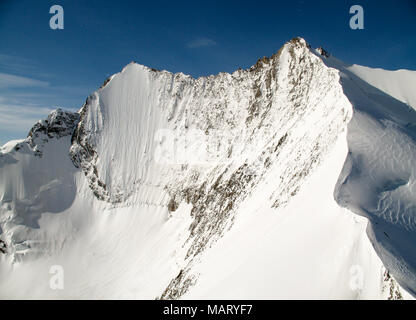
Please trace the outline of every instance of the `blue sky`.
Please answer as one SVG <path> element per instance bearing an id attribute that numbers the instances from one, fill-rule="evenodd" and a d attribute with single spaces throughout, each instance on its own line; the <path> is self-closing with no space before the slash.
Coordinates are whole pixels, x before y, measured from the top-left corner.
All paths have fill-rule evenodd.
<path id="1" fill-rule="evenodd" d="M 132 60 L 156 68 L 198 76 L 213 74 L 223 71 L 231 72 L 240 67 L 246 68 L 254 64 L 259 57 L 272 55 L 287 41 L 296 36 L 303 36 L 314 48 L 321 45 L 338 58 L 347 62 L 388 69 L 404 68 L 416 71 L 416 0 L 389 0 L 345 1 L 341 0 L 243 1 L 154 1 L 56 0 L 0 0 L 0 145 L 11 139 L 24 138 L 32 125 L 58 106 L 63 108 L 76 110 L 80 108 L 88 95 L 99 87 L 108 76 L 119 71 Z M 64 9 L 64 30 L 53 30 L 49 28 L 49 7 L 59 3 Z M 364 30 L 352 30 L 349 26 L 349 7 L 359 3 L 364 9 Z"/>

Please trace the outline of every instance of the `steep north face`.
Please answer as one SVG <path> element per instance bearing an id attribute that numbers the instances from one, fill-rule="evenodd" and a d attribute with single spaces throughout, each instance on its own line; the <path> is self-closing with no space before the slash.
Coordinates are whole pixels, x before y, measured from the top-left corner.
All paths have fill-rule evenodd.
<path id="1" fill-rule="evenodd" d="M 27 139 L 14 147 L 6 146 L 1 149 L 0 166 L 1 186 L 0 233 L 7 252 L 1 255 L 3 269 L 8 270 L 18 263 L 26 273 L 26 282 L 12 281 L 24 271 L 5 271 L 0 276 L 13 275 L 0 283 L 0 296 L 50 297 L 141 298 L 177 299 L 183 297 L 252 297 L 399 298 L 404 294 L 380 261 L 364 233 L 367 221 L 336 205 L 332 192 L 348 152 L 347 130 L 353 116 L 354 105 L 339 70 L 328 66 L 329 53 L 322 57 L 300 37 L 287 42 L 273 57 L 260 59 L 249 69 L 195 79 L 187 75 L 158 71 L 133 63 L 111 77 L 89 97 L 78 114 L 58 112 L 50 117 L 59 126 L 36 125 Z M 45 270 L 57 261 L 72 275 L 69 287 L 59 293 L 47 291 L 48 279 L 31 277 L 35 271 Z M 350 287 L 350 269 L 358 265 L 366 280 L 359 289 Z M 247 256 L 246 247 L 251 252 L 259 243 L 266 252 L 261 255 L 277 258 L 260 265 L 254 263 L 260 251 Z M 17 147 L 23 143 L 35 150 L 42 142 L 42 158 L 31 155 Z M 285 267 L 293 266 L 293 281 L 285 284 Z M 310 274 L 323 273 L 328 263 L 333 266 L 324 279 Z M 295 285 L 300 280 L 312 283 L 306 291 Z M 262 293 L 254 289 L 269 278 Z M 317 253 L 301 262 L 311 248 Z M 394 266 L 389 271 L 402 280 Z M 225 255 L 232 244 L 233 255 Z M 345 198 L 336 193 L 337 202 Z M 329 245 L 325 239 L 333 239 L 333 246 Z M 274 229 L 287 224 L 286 230 Z M 319 199 L 320 211 L 313 198 Z M 315 236 L 319 229 L 323 238 Z"/>

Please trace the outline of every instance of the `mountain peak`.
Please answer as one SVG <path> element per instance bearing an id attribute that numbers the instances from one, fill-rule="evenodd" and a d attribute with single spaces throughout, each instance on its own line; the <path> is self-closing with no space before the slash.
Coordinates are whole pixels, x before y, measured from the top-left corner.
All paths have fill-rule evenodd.
<path id="1" fill-rule="evenodd" d="M 0 297 L 12 291 L 14 295 L 28 294 L 30 298 L 56 297 L 56 292 L 44 287 L 48 280 L 41 277 L 52 261 L 68 268 L 74 276 L 61 293 L 62 297 L 147 298 L 293 298 L 374 298 L 401 297 L 401 289 L 392 276 L 411 293 L 416 287 L 414 256 L 400 250 L 413 244 L 412 232 L 416 227 L 412 211 L 416 182 L 413 165 L 416 154 L 412 128 L 399 119 L 413 119 L 403 104 L 348 70 L 327 66 L 336 60 L 319 57 L 329 55 L 320 47 L 315 53 L 303 38 L 293 38 L 272 56 L 260 58 L 250 69 L 194 79 L 181 73 L 154 70 L 133 62 L 105 81 L 100 89 L 90 95 L 78 114 L 58 109 L 33 126 L 27 139 L 14 149 L 8 147 L 0 150 L 0 243 L 0 263 L 12 271 L 0 273 Z M 351 288 L 350 274 L 358 267 L 365 280 L 362 288 Z M 19 281 L 23 273 L 31 281 Z M 23 290 L 27 285 L 38 290 Z M 410 93 L 400 97 L 406 102 Z M 333 261 L 330 269 L 324 261 Z M 16 272 L 11 266 L 21 264 Z"/>

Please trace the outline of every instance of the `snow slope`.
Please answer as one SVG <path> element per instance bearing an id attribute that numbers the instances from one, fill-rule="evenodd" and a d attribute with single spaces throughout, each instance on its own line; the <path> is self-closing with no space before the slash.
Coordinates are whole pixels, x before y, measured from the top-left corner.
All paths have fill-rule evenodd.
<path id="1" fill-rule="evenodd" d="M 353 65 L 348 66 L 334 58 L 331 57 L 324 59 L 327 64 L 340 70 L 345 94 L 354 105 L 354 116 L 348 126 L 348 141 L 349 153 L 335 190 L 335 197 L 339 204 L 369 219 L 368 235 L 383 262 L 403 287 L 414 295 L 416 294 L 416 258 L 413 244 L 415 240 L 416 204 L 414 197 L 416 190 L 415 185 L 414 158 L 416 154 L 415 138 L 416 134 L 416 102 L 413 90 L 416 86 L 416 72 L 404 70 L 393 72 Z"/>
<path id="2" fill-rule="evenodd" d="M 96 298 L 168 299 L 189 298 L 341 298 L 354 299 L 411 297 L 395 282 L 394 277 L 408 291 L 414 293 L 413 251 L 400 245 L 411 242 L 413 233 L 412 198 L 412 170 L 413 144 L 412 131 L 413 111 L 402 103 L 413 103 L 411 91 L 398 84 L 396 91 L 387 81 L 379 85 L 371 72 L 356 66 L 350 68 L 332 57 L 322 58 L 300 37 L 287 42 L 273 57 L 261 59 L 250 69 L 198 78 L 156 70 L 132 63 L 105 81 L 101 88 L 92 94 L 77 114 L 56 110 L 47 119 L 36 124 L 26 140 L 8 143 L 0 149 L 0 239 L 4 254 L 0 253 L 0 298 Z M 50 288 L 51 266 L 63 266 L 65 278 L 63 291 Z M 380 237 L 384 231 L 391 237 L 391 241 Z M 407 70 L 405 79 L 413 79 L 413 73 Z M 404 186 L 406 190 L 396 195 L 394 190 Z M 394 158 L 385 155 L 394 151 Z M 388 127 L 382 116 L 390 121 Z"/>
<path id="3" fill-rule="evenodd" d="M 416 98 L 414 93 L 416 81 L 416 72 L 414 71 L 402 69 L 400 70 L 390 71 L 377 68 L 371 68 L 357 65 L 353 65 L 346 68 L 352 73 L 371 85 L 394 98 L 414 108 L 416 105 Z"/>

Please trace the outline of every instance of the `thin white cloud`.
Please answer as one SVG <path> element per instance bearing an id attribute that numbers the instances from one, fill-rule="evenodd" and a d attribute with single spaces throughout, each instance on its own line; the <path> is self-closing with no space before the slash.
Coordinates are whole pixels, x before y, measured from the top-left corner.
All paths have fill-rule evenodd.
<path id="1" fill-rule="evenodd" d="M 0 53 L 0 69 L 4 72 L 15 74 L 39 74 L 42 70 L 36 67 L 33 62 L 21 57 L 16 56 L 12 56 Z"/>
<path id="2" fill-rule="evenodd" d="M 11 139 L 22 138 L 26 137 L 31 127 L 40 119 L 45 119 L 50 112 L 54 110 L 56 105 L 68 109 L 77 110 L 82 102 L 73 102 L 78 100 L 73 97 L 83 92 L 86 97 L 93 90 L 79 86 L 57 86 L 52 84 L 55 82 L 41 81 L 46 77 L 47 80 L 55 75 L 47 75 L 40 69 L 33 64 L 33 62 L 21 57 L 7 55 L 0 53 L 0 137 L 1 143 Z"/>
<path id="3" fill-rule="evenodd" d="M 31 127 L 39 120 L 44 118 L 54 109 L 45 107 L 40 104 L 36 103 L 37 98 L 36 95 L 41 95 L 41 93 L 31 92 L 31 91 L 49 87 L 49 83 L 28 77 L 19 76 L 12 74 L 0 72 L 0 135 L 4 134 L 4 131 L 16 132 L 22 137 L 26 136 Z"/>
<path id="4" fill-rule="evenodd" d="M 45 87 L 49 86 L 49 83 L 44 81 L 34 79 L 26 77 L 23 77 L 5 73 L 0 73 L 0 89 L 3 88 L 12 88 L 33 87 Z"/>
<path id="5" fill-rule="evenodd" d="M 31 106 L 31 107 L 24 105 L 4 103 L 3 101 L 0 101 L 0 127 L 4 130 L 28 132 L 29 130 L 38 120 L 45 119 L 50 112 L 54 110 L 54 108 L 50 108 L 37 106 Z"/>
<path id="6" fill-rule="evenodd" d="M 213 40 L 205 37 L 200 37 L 188 43 L 187 42 L 187 47 L 190 48 L 196 48 L 213 46 L 217 45 L 216 41 Z"/>

